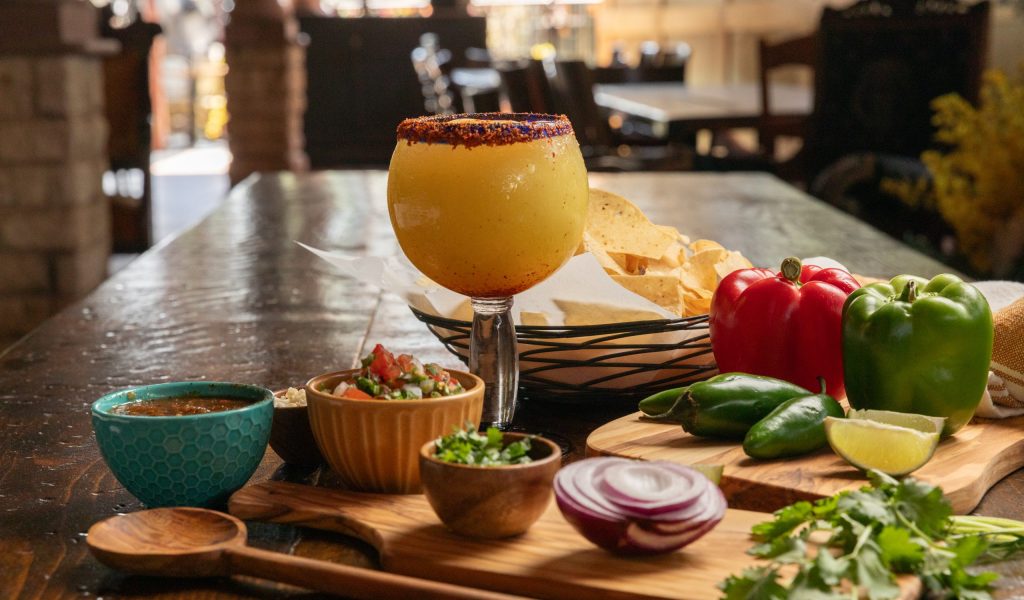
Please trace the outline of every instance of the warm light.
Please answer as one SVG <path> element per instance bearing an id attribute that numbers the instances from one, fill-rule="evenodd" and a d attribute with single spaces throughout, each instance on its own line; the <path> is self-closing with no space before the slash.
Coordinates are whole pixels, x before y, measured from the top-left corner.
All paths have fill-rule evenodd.
<path id="1" fill-rule="evenodd" d="M 471 0 L 471 5 L 478 7 L 503 6 L 566 5 L 588 5 L 599 4 L 604 0 Z"/>
<path id="2" fill-rule="evenodd" d="M 550 43 L 534 44 L 530 49 L 530 55 L 532 59 L 541 61 L 554 58 L 556 54 L 556 49 L 554 45 Z"/>
<path id="3" fill-rule="evenodd" d="M 366 0 L 366 9 L 375 11 L 386 10 L 417 9 L 421 9 L 430 5 L 430 0 Z"/>
<path id="4" fill-rule="evenodd" d="M 498 6 L 516 6 L 539 5 L 549 5 L 553 3 L 552 0 L 471 0 L 471 5 L 479 7 Z"/>

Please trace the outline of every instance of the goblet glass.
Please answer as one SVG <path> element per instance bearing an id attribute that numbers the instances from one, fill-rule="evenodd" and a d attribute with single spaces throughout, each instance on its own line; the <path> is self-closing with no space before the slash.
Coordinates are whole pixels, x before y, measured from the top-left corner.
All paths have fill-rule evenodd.
<path id="1" fill-rule="evenodd" d="M 586 169 L 570 123 L 565 116 L 512 113 L 486 113 L 423 117 L 404 120 L 398 127 L 398 141 L 389 168 L 388 201 L 390 218 L 403 252 L 418 269 L 441 286 L 470 297 L 474 313 L 468 367 L 486 383 L 483 422 L 508 429 L 516 408 L 518 361 L 511 312 L 513 295 L 530 288 L 551 275 L 573 255 L 581 240 L 587 210 L 588 188 Z"/>

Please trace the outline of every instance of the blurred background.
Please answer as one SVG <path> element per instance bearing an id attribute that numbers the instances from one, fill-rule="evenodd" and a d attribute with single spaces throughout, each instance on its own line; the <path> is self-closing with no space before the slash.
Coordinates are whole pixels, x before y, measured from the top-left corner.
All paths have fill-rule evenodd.
<path id="1" fill-rule="evenodd" d="M 0 341 L 0 350 L 153 245 L 190 227 L 217 206 L 231 187 L 257 171 L 387 167 L 397 122 L 408 115 L 484 111 L 558 112 L 571 116 L 590 170 L 766 171 L 977 278 L 1024 278 L 1024 1 L 867 0 L 1 0 L 0 5 Z"/>

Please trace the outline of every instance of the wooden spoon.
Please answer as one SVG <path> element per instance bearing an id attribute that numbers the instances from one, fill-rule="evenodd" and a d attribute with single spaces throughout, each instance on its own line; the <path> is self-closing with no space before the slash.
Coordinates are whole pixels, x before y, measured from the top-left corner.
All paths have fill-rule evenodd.
<path id="1" fill-rule="evenodd" d="M 243 522 L 232 516 L 211 510 L 181 507 L 155 509 L 115 516 L 94 524 L 89 530 L 87 540 L 90 550 L 103 563 L 113 568 L 146 575 L 186 577 L 202 577 L 232 575 L 247 575 L 355 598 L 410 598 L 509 599 L 513 596 L 299 557 L 252 548 L 246 545 L 247 531 Z"/>

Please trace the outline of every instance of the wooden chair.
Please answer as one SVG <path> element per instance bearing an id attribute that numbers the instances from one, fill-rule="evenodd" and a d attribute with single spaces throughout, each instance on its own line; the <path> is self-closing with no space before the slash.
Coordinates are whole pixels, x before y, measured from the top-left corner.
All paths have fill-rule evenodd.
<path id="1" fill-rule="evenodd" d="M 843 10 L 824 9 L 820 30 L 820 67 L 816 80 L 814 125 L 807 138 L 805 161 L 813 178 L 809 179 L 811 193 L 902 239 L 926 239 L 933 248 L 939 248 L 950 234 L 941 217 L 932 210 L 912 209 L 879 189 L 882 179 L 914 179 L 928 174 L 918 159 L 922 151 L 934 146 L 931 100 L 954 91 L 970 101 L 976 101 L 987 49 L 989 2 L 968 4 L 950 0 L 911 1 L 907 0 L 861 0 Z"/>
<path id="2" fill-rule="evenodd" d="M 497 66 L 501 81 L 502 94 L 509 104 L 511 111 L 516 112 L 550 113 L 555 110 L 552 94 L 544 68 L 541 62 L 536 60 L 523 61 L 503 64 Z"/>
<path id="3" fill-rule="evenodd" d="M 114 193 L 110 196 L 113 251 L 120 253 L 135 253 L 144 251 L 152 245 L 152 192 L 150 162 L 152 135 L 150 124 L 152 109 L 149 84 L 149 58 L 154 38 L 162 32 L 160 26 L 137 20 L 126 28 L 116 29 L 110 25 L 111 11 L 104 10 L 100 26 L 103 37 L 119 40 L 122 51 L 103 59 L 105 108 L 110 133 L 107 142 L 108 157 L 113 178 L 117 183 Z"/>
<path id="4" fill-rule="evenodd" d="M 972 5 L 952 0 L 861 0 L 844 9 L 824 9 L 820 25 L 820 64 L 815 81 L 814 125 L 808 138 L 806 156 L 811 173 L 817 173 L 847 155 L 868 153 L 915 157 L 933 145 L 933 134 L 931 100 L 953 91 L 972 101 L 976 100 L 986 55 L 990 5 L 986 0 Z"/>
<path id="5" fill-rule="evenodd" d="M 641 145 L 616 136 L 594 99 L 593 90 L 594 80 L 590 67 L 581 61 L 559 61 L 553 64 L 554 69 L 545 70 L 552 93 L 553 110 L 567 115 L 571 120 L 589 170 L 608 171 L 659 170 L 690 170 L 693 164 L 693 153 L 688 149 L 662 143 Z"/>
<path id="6" fill-rule="evenodd" d="M 759 43 L 759 79 L 761 104 L 762 108 L 758 128 L 758 140 L 760 152 L 770 160 L 774 160 L 776 153 L 775 141 L 777 137 L 784 136 L 805 138 L 808 130 L 808 118 L 804 116 L 783 115 L 775 114 L 772 110 L 770 88 L 770 80 L 772 72 L 784 67 L 799 66 L 810 68 L 813 73 L 816 68 L 818 44 L 818 36 L 813 34 L 806 36 L 787 40 L 777 43 L 769 43 L 762 39 Z"/>
<path id="7" fill-rule="evenodd" d="M 600 154 L 613 145 L 611 130 L 594 99 L 593 90 L 594 80 L 589 66 L 582 61 L 558 61 L 554 66 L 554 73 L 549 75 L 548 79 L 554 102 L 553 110 L 567 115 L 572 122 L 578 140 L 585 154 Z"/>
<path id="8" fill-rule="evenodd" d="M 759 89 L 761 109 L 757 127 L 757 139 L 756 146 L 741 137 L 738 132 L 724 131 L 716 133 L 712 142 L 713 154 L 719 155 L 717 161 L 708 160 L 723 170 L 749 170 L 770 171 L 788 181 L 799 184 L 805 183 L 807 177 L 802 155 L 806 148 L 806 140 L 812 119 L 807 116 L 784 115 L 775 113 L 772 108 L 770 91 L 772 76 L 777 69 L 796 66 L 810 68 L 812 72 L 816 71 L 817 57 L 817 36 L 813 34 L 777 42 L 759 41 Z M 780 137 L 800 138 L 804 145 L 794 154 L 783 159 L 777 156 L 776 140 Z"/>

